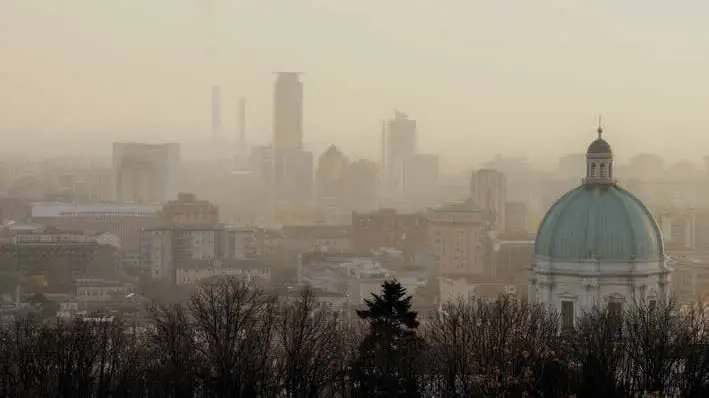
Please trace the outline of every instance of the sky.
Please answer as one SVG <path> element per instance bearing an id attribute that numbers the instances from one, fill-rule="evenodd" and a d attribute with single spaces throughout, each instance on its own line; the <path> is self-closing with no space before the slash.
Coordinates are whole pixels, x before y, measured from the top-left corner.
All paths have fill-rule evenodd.
<path id="1" fill-rule="evenodd" d="M 305 145 L 317 152 L 333 142 L 353 157 L 378 157 L 381 121 L 400 109 L 418 121 L 421 151 L 442 154 L 446 162 L 469 166 L 500 153 L 550 163 L 566 152 L 581 152 L 593 137 L 598 113 L 602 113 L 607 134 L 616 154 L 627 157 L 644 151 L 698 160 L 709 153 L 709 8 L 706 0 L 533 0 L 59 0 L 0 0 L 0 148 L 17 148 L 30 143 L 58 149 L 69 143 L 79 148 L 90 143 L 108 148 L 110 140 L 187 141 L 209 136 L 210 86 L 221 84 L 225 134 L 236 134 L 239 97 L 247 99 L 249 140 L 256 145 L 270 141 L 274 71 L 302 71 L 304 94 Z"/>

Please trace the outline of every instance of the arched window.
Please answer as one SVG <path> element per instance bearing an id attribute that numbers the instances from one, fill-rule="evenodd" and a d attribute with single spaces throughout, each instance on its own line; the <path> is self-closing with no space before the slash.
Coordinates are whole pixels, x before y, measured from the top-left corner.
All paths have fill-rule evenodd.
<path id="1" fill-rule="evenodd" d="M 600 174 L 600 178 L 605 178 L 606 176 L 606 165 L 603 163 L 601 163 L 599 168 Z"/>
<path id="2" fill-rule="evenodd" d="M 592 163 L 591 166 L 590 175 L 592 178 L 596 177 L 596 163 Z"/>

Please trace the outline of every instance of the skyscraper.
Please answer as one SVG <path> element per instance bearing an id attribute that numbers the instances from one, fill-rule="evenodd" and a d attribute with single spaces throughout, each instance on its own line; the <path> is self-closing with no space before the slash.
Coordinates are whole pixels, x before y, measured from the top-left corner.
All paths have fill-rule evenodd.
<path id="1" fill-rule="evenodd" d="M 274 115 L 273 126 L 274 130 L 273 141 L 274 151 L 279 152 L 302 149 L 303 127 L 303 90 L 298 73 L 294 72 L 279 72 L 275 85 L 274 96 Z"/>
<path id="2" fill-rule="evenodd" d="M 383 173 L 384 193 L 395 195 L 403 195 L 405 192 L 405 165 L 408 159 L 414 155 L 417 150 L 416 121 L 408 118 L 408 115 L 402 112 L 396 111 L 394 119 L 387 121 L 383 133 L 383 140 L 384 148 L 382 161 L 384 166 Z"/>
<path id="3" fill-rule="evenodd" d="M 297 72 L 280 72 L 274 86 L 274 116 L 273 125 L 274 129 L 273 144 L 275 173 L 274 174 L 274 183 L 277 196 L 281 199 L 291 203 L 309 203 L 312 197 L 313 159 L 312 153 L 303 150 L 303 106 L 303 88 Z"/>

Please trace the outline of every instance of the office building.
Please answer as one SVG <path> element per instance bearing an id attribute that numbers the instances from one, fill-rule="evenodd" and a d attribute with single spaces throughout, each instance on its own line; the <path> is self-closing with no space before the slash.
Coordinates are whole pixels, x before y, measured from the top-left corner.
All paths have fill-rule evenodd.
<path id="1" fill-rule="evenodd" d="M 299 79 L 299 74 L 294 72 L 280 72 L 278 75 L 275 85 L 274 95 L 273 144 L 276 153 L 302 149 L 303 131 L 303 86 Z"/>
<path id="2" fill-rule="evenodd" d="M 383 142 L 383 154 L 382 164 L 384 165 L 382 179 L 384 193 L 391 196 L 401 195 L 405 194 L 405 165 L 407 160 L 417 152 L 417 140 L 416 121 L 409 119 L 408 115 L 402 112 L 396 111 L 394 119 L 390 120 L 385 123 L 382 140 Z"/>

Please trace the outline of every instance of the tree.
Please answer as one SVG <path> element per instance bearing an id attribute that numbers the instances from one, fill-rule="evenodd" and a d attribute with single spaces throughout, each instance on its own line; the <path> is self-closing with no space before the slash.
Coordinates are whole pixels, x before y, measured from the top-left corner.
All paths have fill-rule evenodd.
<path id="1" fill-rule="evenodd" d="M 430 346 L 427 357 L 429 385 L 432 390 L 431 394 L 449 397 L 527 396 L 534 397 L 568 397 L 569 389 L 566 364 L 558 354 L 558 318 L 540 306 L 520 301 L 509 295 L 502 295 L 493 301 L 484 300 L 464 301 L 444 304 L 425 329 L 425 337 Z"/>
<path id="2" fill-rule="evenodd" d="M 395 280 L 383 282 L 381 295 L 372 294 L 373 299 L 364 301 L 368 309 L 356 312 L 359 317 L 369 321 L 369 332 L 360 345 L 359 357 L 354 366 L 357 396 L 382 397 L 413 397 L 420 396 L 418 387 L 419 363 L 422 344 L 416 333 L 416 329 L 419 325 L 416 312 L 411 311 L 411 296 L 407 295 L 405 289 Z"/>
<path id="3" fill-rule="evenodd" d="M 280 323 L 278 327 L 279 346 L 280 350 L 278 364 L 285 396 L 291 398 L 320 397 L 334 392 L 339 360 L 343 350 L 341 343 L 341 331 L 336 313 L 320 306 L 312 290 L 306 288 L 294 302 L 286 303 L 280 307 Z"/>
<path id="4" fill-rule="evenodd" d="M 198 373 L 209 396 L 236 397 L 270 396 L 276 384 L 273 376 L 276 358 L 274 350 L 275 343 L 276 305 L 275 299 L 241 280 L 233 277 L 225 277 L 203 285 L 192 297 L 189 306 L 199 366 Z"/>

